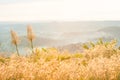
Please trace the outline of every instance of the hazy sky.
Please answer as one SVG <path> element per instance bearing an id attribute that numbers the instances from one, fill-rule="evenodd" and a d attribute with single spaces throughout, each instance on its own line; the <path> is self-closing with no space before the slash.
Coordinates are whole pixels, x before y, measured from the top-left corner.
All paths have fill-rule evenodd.
<path id="1" fill-rule="evenodd" d="M 88 20 L 120 20 L 120 0 L 0 0 L 0 21 L 71 21 Z"/>

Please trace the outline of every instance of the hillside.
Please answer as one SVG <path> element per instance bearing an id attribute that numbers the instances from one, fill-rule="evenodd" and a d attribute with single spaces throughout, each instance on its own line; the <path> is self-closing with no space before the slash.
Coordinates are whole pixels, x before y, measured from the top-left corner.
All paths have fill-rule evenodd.
<path id="1" fill-rule="evenodd" d="M 71 54 L 70 52 L 62 51 L 64 52 L 59 52 L 57 49 L 53 48 L 36 48 L 33 50 L 33 54 L 31 51 L 30 54 L 31 55 L 23 56 L 19 56 L 15 54 L 14 54 L 9 57 L 4 57 L 0 56 L 0 80 L 120 80 L 120 49 L 116 47 L 115 48 L 116 41 L 112 40 L 114 41 L 108 42 L 97 41 L 99 42 L 97 43 L 93 43 L 90 47 L 84 49 L 84 52 Z M 87 47 L 87 45 L 85 46 Z"/>
<path id="2" fill-rule="evenodd" d="M 107 28 L 103 28 L 97 31 L 100 32 L 104 32 L 108 34 L 110 34 L 114 37 L 119 37 L 120 31 L 120 27 L 105 27 Z"/>
<path id="3" fill-rule="evenodd" d="M 78 52 L 83 52 L 82 43 L 73 43 L 75 44 L 70 44 L 62 46 L 56 47 L 58 50 L 63 51 L 68 51 L 72 53 L 78 53 L 76 52 L 80 53 Z"/>

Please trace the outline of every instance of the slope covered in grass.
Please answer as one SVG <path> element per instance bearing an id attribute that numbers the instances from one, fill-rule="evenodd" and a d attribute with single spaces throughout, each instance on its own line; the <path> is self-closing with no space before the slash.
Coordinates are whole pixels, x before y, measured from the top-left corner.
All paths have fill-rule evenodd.
<path id="1" fill-rule="evenodd" d="M 30 54 L 32 55 L 24 56 L 20 56 L 14 55 L 14 54 L 7 58 L 1 56 L 0 59 L 0 80 L 120 80 L 120 50 L 114 45 L 116 45 L 116 41 L 114 40 L 110 42 L 104 42 L 101 40 L 96 43 L 92 43 L 91 41 L 90 45 L 86 44 L 83 46 L 85 49 L 83 53 L 76 53 L 72 54 L 69 52 L 61 52 L 54 48 L 43 49 L 35 48 L 33 53 Z"/>

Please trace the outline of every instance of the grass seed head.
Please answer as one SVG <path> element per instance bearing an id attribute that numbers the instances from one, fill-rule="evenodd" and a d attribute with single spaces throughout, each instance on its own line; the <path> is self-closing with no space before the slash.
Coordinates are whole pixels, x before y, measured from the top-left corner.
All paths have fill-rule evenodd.
<path id="1" fill-rule="evenodd" d="M 35 37 L 35 33 L 34 35 L 32 27 L 31 25 L 28 25 L 27 30 L 27 36 L 28 40 L 32 41 Z"/>
<path id="2" fill-rule="evenodd" d="M 12 30 L 11 29 L 11 33 L 12 43 L 15 45 L 19 43 L 19 38 L 16 32 Z"/>

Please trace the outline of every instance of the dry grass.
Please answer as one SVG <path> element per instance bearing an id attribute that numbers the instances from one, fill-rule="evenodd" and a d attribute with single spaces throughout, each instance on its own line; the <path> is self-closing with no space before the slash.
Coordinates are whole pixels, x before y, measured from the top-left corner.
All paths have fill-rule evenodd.
<path id="1" fill-rule="evenodd" d="M 24 57 L 26 56 L 22 56 L 12 55 L 10 58 L 0 57 L 0 80 L 120 80 L 120 50 L 115 47 L 115 41 L 112 41 L 108 43 L 104 43 L 96 44 L 88 49 L 85 50 L 84 53 L 78 53 L 72 54 L 68 52 L 60 52 L 56 49 L 52 48 L 46 49 L 40 49 L 38 48 L 34 49 L 34 55 L 31 51 L 31 55 Z"/>
<path id="2" fill-rule="evenodd" d="M 19 54 L 18 45 L 20 40 L 16 32 L 12 30 L 11 31 L 11 35 L 12 43 L 15 45 L 18 56 Z"/>

